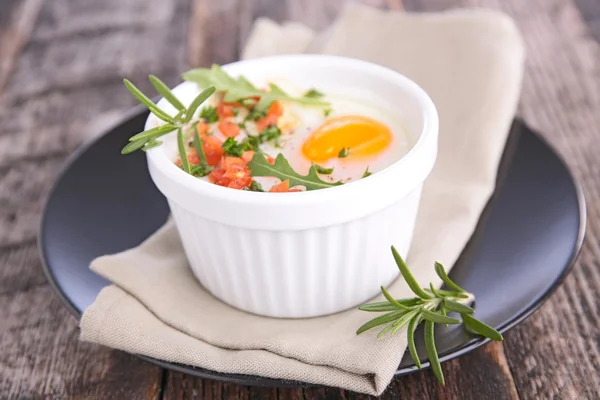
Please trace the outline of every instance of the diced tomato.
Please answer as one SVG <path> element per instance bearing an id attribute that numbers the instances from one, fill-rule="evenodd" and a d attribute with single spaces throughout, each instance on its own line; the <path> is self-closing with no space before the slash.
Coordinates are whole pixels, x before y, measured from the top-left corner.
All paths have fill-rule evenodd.
<path id="1" fill-rule="evenodd" d="M 199 135 L 202 137 L 202 136 L 207 134 L 209 130 L 209 125 L 204 122 L 199 122 L 197 125 L 197 130 Z"/>
<path id="2" fill-rule="evenodd" d="M 188 154 L 188 160 L 190 164 L 194 164 L 195 165 L 200 164 L 200 160 L 199 156 L 196 152 L 195 149 L 194 151 Z"/>
<path id="3" fill-rule="evenodd" d="M 223 178 L 223 176 L 225 172 L 226 171 L 220 168 L 215 168 L 209 173 L 208 177 L 210 182 L 217 184 L 219 184 Z"/>
<path id="4" fill-rule="evenodd" d="M 283 109 L 282 104 L 275 100 L 270 106 L 266 116 L 257 121 L 256 124 L 257 129 L 260 133 L 262 131 L 271 125 L 276 125 L 279 118 L 283 113 Z"/>
<path id="5" fill-rule="evenodd" d="M 252 178 L 248 176 L 247 177 L 245 176 L 231 181 L 227 186 L 227 187 L 235 189 L 242 189 L 249 186 L 252 182 Z"/>
<path id="6" fill-rule="evenodd" d="M 275 158 L 270 156 L 266 156 L 267 162 L 271 163 L 269 164 L 274 164 L 275 162 Z"/>
<path id="7" fill-rule="evenodd" d="M 279 101 L 275 101 L 270 105 L 269 109 L 268 114 L 270 114 L 278 116 L 278 117 L 283 115 L 283 107 Z"/>
<path id="8" fill-rule="evenodd" d="M 200 160 L 195 151 L 193 152 L 188 153 L 187 158 L 188 156 L 188 162 L 195 165 L 198 164 L 200 164 Z M 174 164 L 180 167 L 182 164 L 182 163 L 181 159 L 178 159 Z"/>
<path id="9" fill-rule="evenodd" d="M 250 150 L 246 151 L 244 151 L 241 157 L 243 161 L 247 164 L 251 161 L 254 155 L 254 151 Z"/>
<path id="10" fill-rule="evenodd" d="M 235 157 L 223 157 L 216 168 L 213 169 L 209 175 L 209 180 L 218 185 L 236 189 L 242 189 L 249 186 L 252 183 L 251 172 L 241 158 Z"/>
<path id="11" fill-rule="evenodd" d="M 235 116 L 234 107 L 231 105 L 222 102 L 217 106 L 216 111 L 217 115 L 222 119 L 223 118 L 227 118 Z"/>
<path id="12" fill-rule="evenodd" d="M 242 159 L 238 157 L 226 156 L 222 158 L 221 162 L 220 167 L 226 170 L 230 168 L 237 167 L 246 168 L 245 164 Z"/>
<path id="13" fill-rule="evenodd" d="M 221 133 L 222 134 L 227 137 L 233 137 L 237 136 L 240 132 L 240 129 L 238 125 L 234 122 L 230 120 L 222 119 L 221 119 L 218 124 L 218 128 Z"/>
<path id="14" fill-rule="evenodd" d="M 289 190 L 289 180 L 285 180 L 274 186 L 268 191 L 271 192 L 276 193 L 281 192 L 288 192 Z"/>
<path id="15" fill-rule="evenodd" d="M 203 149 L 207 160 L 207 164 L 211 166 L 216 166 L 219 162 L 224 152 L 222 148 L 222 142 L 217 138 L 213 136 L 204 135 L 202 138 L 203 142 Z"/>

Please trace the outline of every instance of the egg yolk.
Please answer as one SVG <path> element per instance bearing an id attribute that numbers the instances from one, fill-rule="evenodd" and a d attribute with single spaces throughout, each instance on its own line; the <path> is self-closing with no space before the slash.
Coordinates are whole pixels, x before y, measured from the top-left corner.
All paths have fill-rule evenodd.
<path id="1" fill-rule="evenodd" d="M 388 127 L 373 119 L 367 117 L 355 115 L 346 115 L 329 119 L 312 133 L 303 144 L 302 151 L 305 157 L 314 162 L 321 162 L 337 157 L 342 149 L 349 149 L 349 156 L 371 156 L 379 153 L 388 147 L 392 140 L 392 134 Z"/>

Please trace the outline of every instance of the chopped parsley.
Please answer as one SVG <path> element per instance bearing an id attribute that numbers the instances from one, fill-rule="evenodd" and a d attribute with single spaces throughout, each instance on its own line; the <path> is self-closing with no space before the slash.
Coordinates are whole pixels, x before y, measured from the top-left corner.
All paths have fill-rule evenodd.
<path id="1" fill-rule="evenodd" d="M 327 107 L 323 109 L 324 116 L 327 117 L 331 114 L 333 110 L 332 109 L 331 107 Z"/>
<path id="2" fill-rule="evenodd" d="M 252 180 L 252 181 L 249 187 L 248 188 L 249 191 L 259 192 L 263 192 L 265 191 L 262 187 L 262 185 L 255 180 Z"/>
<path id="3" fill-rule="evenodd" d="M 268 111 L 264 110 L 258 110 L 256 107 L 252 109 L 246 117 L 245 121 L 251 120 L 249 121 L 257 121 L 265 117 Z"/>
<path id="4" fill-rule="evenodd" d="M 200 118 L 204 119 L 206 123 L 213 123 L 218 121 L 219 117 L 216 112 L 216 108 L 214 107 L 206 107 L 201 110 L 200 114 Z"/>
<path id="5" fill-rule="evenodd" d="M 320 92 L 313 88 L 309 89 L 304 95 L 305 98 L 320 98 L 324 96 L 324 94 Z"/>
<path id="6" fill-rule="evenodd" d="M 241 157 L 244 151 L 244 150 L 243 146 L 236 141 L 233 137 L 229 137 L 222 143 L 222 148 L 227 156 L 237 157 Z"/>
<path id="7" fill-rule="evenodd" d="M 248 150 L 259 151 L 260 139 L 258 136 L 250 136 L 250 135 L 243 139 L 241 143 L 241 147 L 242 146 L 244 150 Z"/>
<path id="8" fill-rule="evenodd" d="M 274 141 L 275 145 L 279 148 L 279 138 L 281 135 L 281 130 L 275 125 L 271 125 L 262 131 L 261 131 L 259 135 L 260 143 L 263 143 L 269 141 Z"/>
<path id="9" fill-rule="evenodd" d="M 343 158 L 347 157 L 350 153 L 350 149 L 349 147 L 347 148 L 342 148 L 338 154 L 338 158 Z"/>
<path id="10" fill-rule="evenodd" d="M 203 177 L 207 175 L 212 171 L 213 167 L 209 166 L 205 164 L 201 164 L 197 165 L 192 165 L 191 168 L 190 172 L 191 174 L 196 176 Z"/>
<path id="11" fill-rule="evenodd" d="M 313 164 L 318 174 L 328 175 L 334 172 L 334 168 L 326 168 L 322 166 L 315 164 Z"/>
<path id="12" fill-rule="evenodd" d="M 362 177 L 363 178 L 369 177 L 369 176 L 373 174 L 370 172 L 369 171 L 369 167 L 368 165 Z"/>
<path id="13" fill-rule="evenodd" d="M 227 156 L 237 157 L 241 157 L 244 152 L 250 150 L 255 151 L 259 151 L 260 144 L 270 141 L 274 141 L 275 145 L 279 147 L 279 138 L 282 132 L 275 125 L 271 125 L 260 133 L 259 136 L 253 136 L 249 135 L 240 142 L 238 142 L 233 137 L 229 137 L 223 142 L 221 146 Z"/>

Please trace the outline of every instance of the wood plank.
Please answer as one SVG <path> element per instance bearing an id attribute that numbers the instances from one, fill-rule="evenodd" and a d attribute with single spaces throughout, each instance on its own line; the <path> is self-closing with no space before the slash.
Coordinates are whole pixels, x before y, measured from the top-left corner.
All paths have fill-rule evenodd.
<path id="1" fill-rule="evenodd" d="M 44 0 L 25 0 L 21 1 L 9 0 L 0 3 L 0 95 L 8 80 L 18 60 L 21 51 L 28 40 Z"/>
<path id="2" fill-rule="evenodd" d="M 513 400 L 519 397 L 504 354 L 503 345 L 499 343 L 490 343 L 484 347 L 459 358 L 442 364 L 446 381 L 446 386 L 441 386 L 437 381 L 430 370 L 425 371 L 395 379 L 388 388 L 383 397 L 388 399 L 407 398 L 433 398 L 456 399 L 499 399 Z"/>
<path id="3" fill-rule="evenodd" d="M 155 73 L 171 85 L 179 80 L 179 73 L 185 69 L 184 42 L 189 5 L 187 0 L 169 1 L 149 0 L 86 2 L 78 0 L 54 0 L 44 4 L 28 45 L 23 51 L 3 94 L 0 114 L 0 225 L 0 312 L 0 398 L 20 398 L 151 399 L 160 397 L 163 374 L 161 369 L 127 354 L 98 346 L 79 342 L 77 322 L 59 303 L 43 276 L 35 241 L 43 202 L 67 155 L 80 144 L 98 133 L 136 103 L 122 85 L 122 77 L 130 77 L 145 90 L 149 90 L 148 73 Z"/>
<path id="4" fill-rule="evenodd" d="M 0 337 L 1 358 L 0 367 L 0 392 L 3 398 L 26 398 L 39 397 L 52 398 L 111 399 L 116 398 L 139 399 L 158 399 L 162 372 L 159 367 L 152 366 L 122 352 L 108 350 L 99 346 L 79 342 L 77 322 L 58 301 L 46 283 L 13 293 L 0 294 L 0 318 L 3 322 Z"/>
<path id="5" fill-rule="evenodd" d="M 596 41 L 600 42 L 600 2 L 593 0 L 573 0 L 578 9 L 584 22 L 588 25 L 590 31 L 592 36 L 596 39 Z"/>

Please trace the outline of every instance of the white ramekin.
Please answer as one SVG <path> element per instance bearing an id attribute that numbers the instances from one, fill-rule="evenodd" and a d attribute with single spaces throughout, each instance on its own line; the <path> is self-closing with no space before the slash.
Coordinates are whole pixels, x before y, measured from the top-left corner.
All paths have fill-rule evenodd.
<path id="1" fill-rule="evenodd" d="M 222 67 L 229 73 L 260 81 L 276 77 L 285 77 L 304 87 L 356 97 L 385 107 L 398 115 L 414 138 L 414 146 L 403 158 L 389 167 L 367 178 L 333 188 L 306 192 L 273 194 L 234 190 L 211 184 L 188 175 L 174 165 L 175 153 L 174 144 L 155 147 L 147 152 L 148 165 L 153 181 L 167 198 L 193 272 L 204 287 L 219 299 L 239 309 L 266 316 L 289 318 L 313 317 L 338 312 L 355 306 L 375 296 L 381 285 L 388 285 L 399 275 L 389 249 L 393 244 L 404 257 L 410 246 L 423 183 L 433 167 L 437 152 L 438 116 L 433 102 L 419 86 L 399 73 L 377 65 L 353 59 L 321 55 L 286 55 L 236 62 Z M 175 88 L 173 93 L 187 99 L 199 89 L 187 81 Z M 157 118 L 150 114 L 146 127 L 156 126 Z M 168 111 L 173 110 L 162 100 L 159 106 Z"/>

